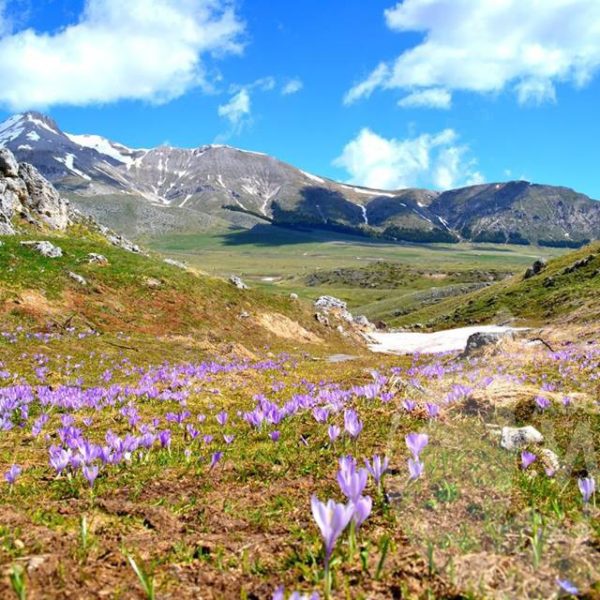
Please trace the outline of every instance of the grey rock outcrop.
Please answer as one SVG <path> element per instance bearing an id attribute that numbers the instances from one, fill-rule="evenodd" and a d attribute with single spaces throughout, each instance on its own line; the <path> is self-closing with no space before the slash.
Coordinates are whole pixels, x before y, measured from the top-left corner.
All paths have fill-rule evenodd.
<path id="1" fill-rule="evenodd" d="M 18 177 L 18 172 L 19 168 L 18 163 L 11 151 L 5 148 L 0 148 L 0 175 L 5 177 L 14 178 Z"/>
<path id="2" fill-rule="evenodd" d="M 16 233 L 14 217 L 18 215 L 33 224 L 43 224 L 51 229 L 64 230 L 69 224 L 68 202 L 62 199 L 55 189 L 33 166 L 26 163 L 18 164 L 13 154 L 7 148 L 0 148 L 0 234 L 11 235 Z"/>

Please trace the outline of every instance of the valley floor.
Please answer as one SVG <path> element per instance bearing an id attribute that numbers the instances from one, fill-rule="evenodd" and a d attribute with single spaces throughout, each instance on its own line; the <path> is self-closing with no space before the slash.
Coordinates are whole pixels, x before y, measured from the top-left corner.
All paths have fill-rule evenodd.
<path id="1" fill-rule="evenodd" d="M 347 502 L 339 483 L 340 457 L 353 456 L 357 471 L 376 454 L 390 460 L 380 486 L 370 474 L 363 495 L 372 498 L 372 510 L 353 536 L 347 528 L 336 542 L 330 565 L 332 598 L 559 598 L 570 582 L 589 598 L 600 598 L 600 513 L 594 493 L 585 503 L 577 484 L 589 477 L 598 479 L 600 347 L 585 330 L 548 331 L 542 337 L 553 347 L 509 340 L 481 355 L 459 360 L 456 353 L 407 357 L 366 354 L 358 349 L 352 361 L 329 363 L 326 355 L 259 355 L 237 358 L 207 355 L 194 346 L 172 340 L 158 346 L 153 338 L 107 337 L 76 330 L 45 334 L 20 328 L 1 334 L 0 465 L 5 477 L 0 493 L 0 597 L 8 598 L 23 585 L 30 598 L 270 598 L 277 589 L 325 594 L 323 545 L 311 512 L 311 497 Z M 530 425 L 543 432 L 544 442 L 509 451 L 500 446 L 500 427 Z M 413 457 L 411 481 L 408 464 L 411 454 L 404 438 L 409 433 L 427 434 L 428 442 Z M 559 465 L 549 463 L 549 449 L 557 454 Z"/>

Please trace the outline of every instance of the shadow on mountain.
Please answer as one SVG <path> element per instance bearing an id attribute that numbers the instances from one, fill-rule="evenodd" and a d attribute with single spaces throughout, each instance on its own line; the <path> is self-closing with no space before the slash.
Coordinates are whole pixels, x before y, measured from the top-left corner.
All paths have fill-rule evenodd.
<path id="1" fill-rule="evenodd" d="M 354 241 L 359 240 L 365 243 L 365 238 L 360 238 L 357 236 L 344 236 L 323 230 L 318 230 L 297 226 L 281 226 L 269 224 L 257 224 L 250 229 L 244 230 L 236 229 L 222 235 L 221 237 L 225 245 L 234 246 L 248 245 L 269 246 L 269 247 L 331 241 L 338 239 L 348 238 L 348 241 Z"/>

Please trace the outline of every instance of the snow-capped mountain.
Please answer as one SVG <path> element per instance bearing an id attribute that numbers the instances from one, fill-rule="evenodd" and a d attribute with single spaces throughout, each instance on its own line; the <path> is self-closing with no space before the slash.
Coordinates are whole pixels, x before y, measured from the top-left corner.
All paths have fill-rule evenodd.
<path id="1" fill-rule="evenodd" d="M 12 116 L 0 125 L 0 147 L 8 147 L 20 161 L 32 163 L 78 208 L 128 235 L 158 234 L 168 232 L 194 232 L 208 228 L 249 227 L 259 222 L 334 229 L 409 241 L 455 241 L 460 240 L 575 245 L 586 240 L 600 237 L 600 203 L 566 188 L 535 185 L 523 181 L 476 186 L 441 193 L 418 189 L 391 191 L 369 189 L 343 184 L 305 172 L 267 155 L 221 145 L 205 145 L 191 150 L 165 146 L 149 149 L 133 149 L 96 135 L 74 135 L 63 132 L 50 117 L 34 112 Z"/>

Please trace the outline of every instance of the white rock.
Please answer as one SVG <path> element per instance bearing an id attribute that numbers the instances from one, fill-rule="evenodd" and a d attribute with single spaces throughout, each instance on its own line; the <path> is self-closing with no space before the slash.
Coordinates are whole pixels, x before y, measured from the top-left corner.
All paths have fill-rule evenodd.
<path id="1" fill-rule="evenodd" d="M 507 450 L 513 450 L 522 448 L 530 444 L 538 444 L 544 441 L 543 435 L 536 429 L 532 426 L 518 427 L 503 427 L 501 433 L 501 439 L 500 446 Z"/>
<path id="2" fill-rule="evenodd" d="M 82 276 L 73 272 L 69 272 L 68 274 L 71 279 L 72 279 L 81 285 L 86 286 L 87 284 L 87 280 Z"/>
<path id="3" fill-rule="evenodd" d="M 95 264 L 106 265 L 110 264 L 108 260 L 104 255 L 96 253 L 89 253 L 88 256 L 88 262 L 91 264 Z"/>
<path id="4" fill-rule="evenodd" d="M 242 279 L 237 276 L 233 275 L 229 277 L 229 282 L 237 288 L 241 290 L 245 290 L 249 289 Z"/>
<path id="5" fill-rule="evenodd" d="M 19 243 L 23 246 L 30 247 L 37 251 L 43 256 L 49 258 L 57 258 L 63 255 L 62 249 L 48 241 L 23 241 Z"/>

